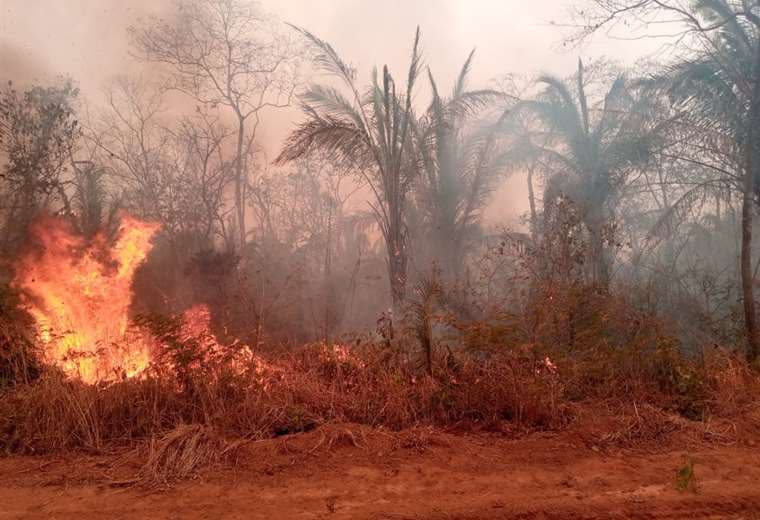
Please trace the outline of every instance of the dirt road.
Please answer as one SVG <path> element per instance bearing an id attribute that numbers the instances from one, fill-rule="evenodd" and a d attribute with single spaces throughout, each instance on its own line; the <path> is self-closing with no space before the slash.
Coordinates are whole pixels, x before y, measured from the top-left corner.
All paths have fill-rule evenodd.
<path id="1" fill-rule="evenodd" d="M 298 435 L 243 446 L 234 461 L 203 469 L 196 478 L 161 488 L 131 483 L 139 467 L 139 456 L 131 454 L 79 455 L 70 458 L 20 457 L 0 459 L 0 520 L 21 519 L 77 520 L 142 518 L 159 519 L 395 519 L 600 518 L 760 518 L 760 451 L 751 443 L 718 444 L 669 442 L 667 447 L 655 444 L 635 449 L 598 446 L 590 438 L 571 433 L 535 434 L 515 440 L 491 434 L 461 436 L 422 430 L 390 434 L 352 425 L 337 425 Z M 694 490 L 678 491 L 676 473 L 690 457 L 694 462 Z"/>

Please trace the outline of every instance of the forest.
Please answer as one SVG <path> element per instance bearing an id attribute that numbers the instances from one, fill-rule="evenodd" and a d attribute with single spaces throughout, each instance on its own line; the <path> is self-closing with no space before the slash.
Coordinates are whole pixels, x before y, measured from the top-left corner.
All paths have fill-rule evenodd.
<path id="1" fill-rule="evenodd" d="M 289 23 L 253 0 L 176 0 L 161 15 L 140 16 L 125 29 L 129 61 L 149 73 L 124 73 L 104 84 L 97 102 L 81 92 L 77 77 L 14 78 L 0 68 L 0 455 L 0 496 L 20 492 L 8 518 L 92 518 L 64 504 L 50 516 L 29 509 L 44 464 L 54 485 L 178 491 L 200 477 L 232 486 L 231 467 L 256 474 L 254 487 L 279 479 L 297 488 L 307 471 L 340 489 L 283 514 L 262 502 L 261 518 L 299 518 L 316 510 L 334 518 L 678 518 L 698 511 L 716 518 L 760 510 L 755 442 L 760 442 L 760 326 L 756 298 L 760 288 L 760 248 L 755 237 L 760 201 L 760 2 L 756 0 L 572 0 L 551 24 L 572 74 L 548 73 L 536 62 L 530 78 L 512 72 L 506 49 L 475 48 L 447 75 L 427 64 L 426 27 L 403 35 L 405 66 L 381 55 L 357 69 L 352 47 L 339 48 L 309 27 Z M 494 462 L 483 478 L 512 497 L 489 502 L 474 490 L 457 491 L 444 474 L 407 509 L 394 509 L 413 497 L 391 494 L 386 508 L 369 495 L 346 495 L 333 461 L 359 457 L 380 483 L 405 471 L 407 459 L 431 465 L 447 457 L 468 468 L 471 452 Z M 609 34 L 632 46 L 637 40 L 663 41 L 662 52 L 624 64 L 607 57 L 585 58 L 583 45 Z M 606 470 L 576 466 L 600 456 L 620 461 L 612 489 L 634 488 L 613 499 L 591 483 Z M 502 482 L 500 464 L 546 472 L 540 485 Z M 116 500 L 102 518 L 135 518 L 158 514 Z M 503 54 L 502 70 L 488 70 L 489 82 L 474 81 L 480 58 Z M 579 493 L 564 501 L 543 501 L 555 488 Z M 232 512 L 188 507 L 181 518 Z M 285 139 L 271 143 L 275 125 L 286 127 Z"/>

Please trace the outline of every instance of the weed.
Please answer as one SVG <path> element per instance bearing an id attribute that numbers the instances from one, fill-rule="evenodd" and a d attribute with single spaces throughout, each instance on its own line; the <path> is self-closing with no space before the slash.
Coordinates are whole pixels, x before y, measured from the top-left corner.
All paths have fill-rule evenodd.
<path id="1" fill-rule="evenodd" d="M 693 458 L 689 456 L 684 465 L 677 470 L 676 475 L 676 489 L 680 492 L 690 491 L 696 494 L 697 490 L 697 483 Z"/>

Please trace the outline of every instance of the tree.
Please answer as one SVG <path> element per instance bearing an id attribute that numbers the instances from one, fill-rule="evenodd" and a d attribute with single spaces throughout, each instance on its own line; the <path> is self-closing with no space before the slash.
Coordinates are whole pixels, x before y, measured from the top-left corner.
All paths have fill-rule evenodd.
<path id="1" fill-rule="evenodd" d="M 105 185 L 106 169 L 97 166 L 91 161 L 80 161 L 73 161 L 74 171 L 74 189 L 72 209 L 76 217 L 75 221 L 76 229 L 86 237 L 91 238 L 104 228 L 105 223 L 107 196 Z M 112 212 L 108 217 L 114 217 Z"/>
<path id="2" fill-rule="evenodd" d="M 122 192 L 123 206 L 140 218 L 161 222 L 168 237 L 175 243 L 180 240 L 191 243 L 196 249 L 206 247 L 220 234 L 226 239 L 223 210 L 225 191 L 234 177 L 232 166 L 234 159 L 224 152 L 235 133 L 220 123 L 218 113 L 199 109 L 191 116 L 183 116 L 170 125 L 163 116 L 166 109 L 163 94 L 148 83 L 121 78 L 106 92 L 108 108 L 87 135 L 99 153 L 95 158 L 98 163 L 106 167 L 108 176 Z"/>
<path id="3" fill-rule="evenodd" d="M 760 121 L 760 23 L 756 0 L 699 0 L 688 8 L 673 0 L 595 0 L 595 8 L 586 21 L 586 34 L 592 33 L 603 27 L 613 26 L 623 20 L 634 19 L 644 22 L 665 14 L 681 23 L 682 29 L 678 35 L 680 41 L 691 45 L 690 52 L 667 71 L 672 87 L 670 91 L 674 101 L 689 117 L 692 123 L 703 130 L 710 140 L 724 141 L 723 137 L 728 137 L 732 144 L 723 147 L 727 161 L 740 163 L 741 173 L 739 188 L 742 198 L 740 270 L 745 327 L 747 338 L 747 357 L 753 363 L 760 353 L 760 342 L 753 289 L 754 277 L 752 270 L 752 226 L 760 169 L 760 145 L 757 132 Z"/>
<path id="4" fill-rule="evenodd" d="M 236 174 L 234 167 L 235 159 L 227 150 L 231 149 L 230 140 L 234 138 L 234 131 L 221 123 L 219 113 L 200 110 L 191 116 L 184 116 L 177 122 L 176 126 L 168 131 L 173 137 L 172 155 L 170 161 L 173 172 L 172 198 L 175 202 L 174 207 L 173 220 L 182 232 L 195 237 L 201 247 L 208 247 L 217 237 L 221 237 L 230 252 L 235 249 L 235 238 L 226 227 L 227 217 L 231 210 L 225 206 L 225 195 Z"/>
<path id="5" fill-rule="evenodd" d="M 505 169 L 507 155 L 500 152 L 497 125 L 472 120 L 475 113 L 500 97 L 498 92 L 491 90 L 466 90 L 467 82 L 474 54 L 473 50 L 460 70 L 450 97 L 446 98 L 440 94 L 433 76 L 429 71 L 432 100 L 426 112 L 415 126 L 416 143 L 421 163 L 422 174 L 417 185 L 417 205 L 422 212 L 424 232 L 432 244 L 433 255 L 446 275 L 458 279 L 461 273 L 466 250 L 479 229 L 480 213 Z"/>
<path id="6" fill-rule="evenodd" d="M 10 82 L 0 94 L 0 150 L 8 158 L 2 172 L 8 205 L 3 208 L 6 212 L 2 241 L 3 249 L 13 248 L 25 235 L 26 229 L 39 210 L 44 208 L 57 199 L 67 209 L 70 205 L 66 190 L 65 173 L 72 160 L 72 151 L 79 134 L 79 126 L 73 106 L 79 91 L 69 80 L 61 86 L 45 87 L 35 86 L 22 93 L 16 90 Z"/>
<path id="7" fill-rule="evenodd" d="M 264 15 L 256 4 L 239 0 L 178 0 L 176 14 L 172 24 L 155 18 L 140 26 L 130 28 L 134 45 L 146 60 L 168 66 L 171 72 L 168 86 L 189 95 L 197 102 L 209 107 L 224 106 L 231 112 L 236 122 L 234 201 L 239 248 L 247 241 L 246 208 L 249 169 L 253 166 L 249 161 L 264 110 L 289 106 L 298 82 L 297 51 L 290 40 L 279 32 L 275 23 Z"/>
<path id="8" fill-rule="evenodd" d="M 591 275 L 592 281 L 604 289 L 609 285 L 611 261 L 606 243 L 606 227 L 614 218 L 616 199 L 629 174 L 646 163 L 650 156 L 659 129 L 646 118 L 643 99 L 637 99 L 623 75 L 618 76 L 607 91 L 602 102 L 596 105 L 589 105 L 584 78 L 584 67 L 580 60 L 574 86 L 554 76 L 542 76 L 538 81 L 545 89 L 534 99 L 521 102 L 515 107 L 514 112 L 529 111 L 540 124 L 522 144 L 532 149 L 527 155 L 539 156 L 549 178 L 544 193 L 544 207 L 548 209 L 557 198 L 564 195 L 570 197 L 578 207 L 581 219 L 590 236 Z"/>
<path id="9" fill-rule="evenodd" d="M 316 66 L 340 79 L 348 93 L 348 98 L 336 88 L 320 84 L 311 85 L 301 96 L 301 106 L 306 119 L 290 134 L 276 162 L 281 163 L 291 161 L 318 151 L 324 151 L 339 167 L 357 171 L 373 192 L 373 200 L 370 204 L 382 233 L 387 251 L 387 266 L 393 304 L 397 309 L 404 300 L 407 277 L 408 252 L 406 215 L 408 199 L 417 170 L 414 157 L 412 127 L 415 117 L 412 104 L 413 90 L 421 67 L 421 57 L 419 49 L 420 34 L 419 27 L 415 35 L 406 85 L 402 92 L 397 92 L 396 83 L 387 67 L 383 66 L 382 79 L 374 69 L 372 82 L 367 94 L 361 94 L 356 82 L 355 70 L 344 62 L 330 44 L 302 29 L 296 29 L 314 46 Z"/>
<path id="10" fill-rule="evenodd" d="M 339 328 L 344 317 L 346 291 L 340 291 L 338 286 L 348 286 L 361 252 L 358 248 L 344 249 L 348 237 L 347 221 L 354 218 L 345 214 L 345 202 L 359 187 L 347 185 L 345 173 L 335 169 L 329 160 L 318 155 L 296 161 L 291 168 L 261 174 L 252 190 L 253 208 L 260 226 L 256 247 L 248 247 L 242 263 L 249 261 L 258 278 L 264 280 L 291 277 L 287 270 L 288 262 L 294 262 L 292 271 L 300 270 L 299 301 L 293 308 L 299 310 L 298 321 L 314 330 L 313 337 L 329 342 Z"/>
<path id="11" fill-rule="evenodd" d="M 105 91 L 107 108 L 96 121 L 91 124 L 86 135 L 98 153 L 94 161 L 107 167 L 110 176 L 119 190 L 123 191 L 124 204 L 137 218 L 168 223 L 164 217 L 174 201 L 169 198 L 167 191 L 168 177 L 174 173 L 168 162 L 172 142 L 171 135 L 162 128 L 161 115 L 165 109 L 163 96 L 144 81 L 122 77 L 117 79 Z"/>

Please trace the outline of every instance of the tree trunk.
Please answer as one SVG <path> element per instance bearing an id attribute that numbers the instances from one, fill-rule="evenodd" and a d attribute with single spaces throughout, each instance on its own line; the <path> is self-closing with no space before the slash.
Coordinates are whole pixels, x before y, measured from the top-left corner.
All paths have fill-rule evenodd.
<path id="1" fill-rule="evenodd" d="M 334 289 L 331 272 L 332 262 L 332 236 L 333 206 L 331 201 L 329 206 L 326 244 L 324 260 L 324 303 L 324 331 L 323 339 L 327 345 L 330 341 L 330 334 L 332 329 L 331 322 L 331 306 L 335 298 Z"/>
<path id="2" fill-rule="evenodd" d="M 745 151 L 745 169 L 743 182 L 741 260 L 741 276 L 743 307 L 747 340 L 747 360 L 751 363 L 755 361 L 760 351 L 760 345 L 758 340 L 757 321 L 753 288 L 754 280 L 752 269 L 752 242 L 754 199 L 754 161 L 756 133 L 755 129 L 760 111 L 760 80 L 758 76 L 760 72 L 760 47 L 756 50 L 755 79 L 747 124 Z"/>
<path id="3" fill-rule="evenodd" d="M 453 226 L 438 226 L 438 228 L 431 231 L 432 237 L 431 239 L 434 264 L 437 268 L 441 277 L 447 282 L 455 282 L 460 279 L 463 269 L 465 253 L 456 232 L 453 228 Z"/>
<path id="4" fill-rule="evenodd" d="M 586 224 L 590 234 L 591 246 L 591 256 L 592 280 L 595 285 L 605 292 L 608 289 L 610 280 L 609 265 L 604 244 L 604 240 L 602 231 L 604 219 L 600 216 L 592 216 Z"/>
<path id="5" fill-rule="evenodd" d="M 239 123 L 236 156 L 235 194 L 235 201 L 237 221 L 239 247 L 241 251 L 245 245 L 246 239 L 245 210 L 245 203 L 243 195 L 244 172 L 243 163 L 243 143 L 245 135 L 245 123 L 243 118 L 239 114 L 238 119 Z"/>
<path id="6" fill-rule="evenodd" d="M 742 215 L 741 267 L 741 277 L 744 315 L 747 338 L 747 360 L 753 363 L 758 356 L 758 345 L 757 328 L 753 290 L 753 279 L 751 263 L 752 235 L 753 191 L 753 174 L 751 169 L 747 168 L 745 172 L 743 190 Z M 751 165 L 751 151 L 747 151 L 747 164 Z"/>
<path id="7" fill-rule="evenodd" d="M 388 251 L 388 267 L 393 308 L 394 312 L 400 311 L 405 299 L 405 295 L 407 272 L 407 261 L 405 245 L 402 238 L 394 235 L 387 245 Z"/>
<path id="8" fill-rule="evenodd" d="M 530 210 L 530 231 L 531 237 L 534 247 L 537 245 L 538 231 L 538 221 L 533 182 L 534 165 L 531 165 L 528 170 L 527 181 Z"/>

